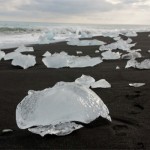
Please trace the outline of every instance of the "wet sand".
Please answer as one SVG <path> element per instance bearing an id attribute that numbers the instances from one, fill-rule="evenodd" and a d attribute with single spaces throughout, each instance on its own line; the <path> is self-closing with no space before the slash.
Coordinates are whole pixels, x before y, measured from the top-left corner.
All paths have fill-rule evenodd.
<path id="1" fill-rule="evenodd" d="M 131 68 L 129 69 L 124 69 L 126 64 L 127 60 L 122 60 L 106 61 L 94 67 L 80 68 L 73 68 L 49 69 L 45 67 L 41 60 L 45 51 L 49 50 L 51 53 L 64 51 L 71 55 L 76 55 L 76 51 L 83 51 L 83 55 L 98 56 L 101 54 L 95 54 L 95 50 L 99 48 L 99 46 L 85 46 L 81 47 L 73 46 L 68 46 L 64 41 L 59 43 L 44 45 L 34 45 L 35 52 L 30 52 L 25 54 L 34 54 L 37 58 L 37 65 L 29 69 L 25 70 L 12 66 L 10 61 L 0 61 L 0 131 L 4 129 L 12 129 L 15 131 L 7 135 L 0 133 L 0 149 L 73 149 L 144 149 L 150 149 L 150 106 L 150 70 L 140 70 Z M 93 76 L 97 80 L 104 78 L 113 86 L 109 89 L 93 89 L 102 99 L 109 109 L 112 120 L 111 124 L 104 119 L 98 118 L 97 120 L 81 129 L 74 132 L 68 136 L 60 137 L 48 135 L 43 138 L 38 135 L 33 134 L 25 130 L 21 130 L 17 127 L 15 119 L 15 112 L 17 104 L 27 95 L 28 90 L 41 90 L 53 86 L 56 82 L 63 81 L 69 82 L 74 80 L 83 74 Z M 149 33 L 139 33 L 138 37 L 133 37 L 133 42 L 137 43 L 134 49 L 142 49 L 141 55 L 145 58 L 150 58 L 150 54 L 146 51 L 150 49 L 150 37 L 148 37 Z M 143 82 L 147 84 L 143 87 L 135 88 L 127 85 L 132 82 Z M 95 39 L 99 39 L 109 43 L 113 42 L 113 40 L 109 38 L 99 37 L 94 37 Z M 116 66 L 120 66 L 121 70 L 116 70 Z M 5 50 L 5 52 L 9 52 L 13 50 Z"/>

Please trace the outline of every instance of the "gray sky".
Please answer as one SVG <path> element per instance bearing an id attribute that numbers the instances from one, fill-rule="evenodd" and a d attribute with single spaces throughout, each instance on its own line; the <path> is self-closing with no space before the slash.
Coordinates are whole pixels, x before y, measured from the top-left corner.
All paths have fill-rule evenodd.
<path id="1" fill-rule="evenodd" d="M 0 0 L 0 20 L 3 21 L 25 21 L 44 22 L 77 23 L 81 23 L 104 24 L 150 24 L 150 0 Z"/>

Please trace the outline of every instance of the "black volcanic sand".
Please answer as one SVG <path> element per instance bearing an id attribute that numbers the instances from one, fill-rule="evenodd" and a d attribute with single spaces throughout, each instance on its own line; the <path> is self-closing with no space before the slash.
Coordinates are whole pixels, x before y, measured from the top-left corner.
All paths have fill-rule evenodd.
<path id="1" fill-rule="evenodd" d="M 124 69 L 126 64 L 127 60 L 122 60 L 106 61 L 94 67 L 80 68 L 76 68 L 72 69 L 68 68 L 56 69 L 49 69 L 44 66 L 41 60 L 45 51 L 49 50 L 51 53 L 64 51 L 72 55 L 76 55 L 77 50 L 83 51 L 83 55 L 98 56 L 101 54 L 95 54 L 95 50 L 99 48 L 99 46 L 85 46 L 81 47 L 73 46 L 69 46 L 64 42 L 58 43 L 47 45 L 34 45 L 35 52 L 27 53 L 30 54 L 36 55 L 37 59 L 37 65 L 26 70 L 21 69 L 18 67 L 11 66 L 11 61 L 0 61 L 0 130 L 7 129 L 13 129 L 14 132 L 6 134 L 0 133 L 0 149 L 73 149 L 144 149 L 150 149 L 150 70 L 140 70 L 131 68 L 129 69 Z M 52 87 L 56 82 L 63 81 L 69 82 L 74 80 L 83 74 L 93 76 L 97 80 L 104 78 L 112 84 L 112 88 L 108 89 L 93 89 L 102 99 L 109 109 L 112 120 L 111 124 L 104 119 L 98 118 L 97 120 L 81 129 L 74 132 L 68 136 L 60 137 L 48 135 L 43 138 L 41 136 L 30 133 L 28 130 L 21 130 L 17 127 L 15 117 L 15 112 L 17 104 L 27 95 L 28 90 L 42 90 L 49 87 Z M 149 33 L 139 33 L 138 37 L 133 37 L 133 42 L 137 43 L 134 49 L 142 49 L 143 60 L 146 58 L 150 58 L 150 54 L 146 51 L 150 49 L 150 37 L 148 37 Z M 127 85 L 132 82 L 143 82 L 147 84 L 143 87 L 135 88 Z M 113 42 L 113 40 L 109 38 L 99 37 L 94 37 L 95 39 L 99 39 L 109 43 Z M 116 70 L 117 64 L 122 69 Z M 12 50 L 5 50 L 6 53 Z M 128 38 L 121 36 L 126 40 Z"/>

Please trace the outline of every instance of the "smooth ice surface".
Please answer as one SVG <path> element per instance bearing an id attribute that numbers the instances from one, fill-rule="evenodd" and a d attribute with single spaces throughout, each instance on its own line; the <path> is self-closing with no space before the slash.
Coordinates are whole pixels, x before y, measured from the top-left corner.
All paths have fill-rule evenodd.
<path id="1" fill-rule="evenodd" d="M 133 51 L 134 52 L 131 51 L 130 53 L 122 55 L 121 58 L 124 59 L 130 59 L 141 58 L 142 56 L 139 52 Z"/>
<path id="2" fill-rule="evenodd" d="M 125 36 L 130 37 L 136 37 L 137 35 L 136 31 L 128 31 L 125 35 Z"/>
<path id="3" fill-rule="evenodd" d="M 26 47 L 23 45 L 19 46 L 15 51 L 16 52 L 33 52 L 34 51 L 33 47 Z"/>
<path id="4" fill-rule="evenodd" d="M 76 51 L 77 54 L 82 54 L 84 52 L 80 51 Z"/>
<path id="5" fill-rule="evenodd" d="M 88 124 L 89 123 L 94 120 L 100 116 L 107 119 L 111 122 L 111 119 L 109 115 L 109 111 L 107 107 L 96 93 L 95 93 L 90 89 L 85 86 L 78 84 L 74 82 L 70 83 L 62 82 L 58 82 L 54 87 L 45 89 L 41 91 L 29 91 L 27 96 L 19 103 L 16 109 L 16 121 L 19 128 L 22 129 L 30 128 L 29 130 L 35 133 L 42 135 L 49 134 L 64 135 L 68 134 L 68 131 L 73 131 L 72 126 L 75 126 L 75 130 L 78 128 L 83 127 L 72 124 L 72 122 L 80 122 Z M 31 127 L 35 127 L 32 131 Z M 66 126 L 67 123 L 67 128 Z"/>
<path id="6" fill-rule="evenodd" d="M 111 84 L 104 79 L 100 79 L 102 80 L 99 80 L 95 82 L 94 81 L 91 85 L 91 88 L 111 88 Z"/>
<path id="7" fill-rule="evenodd" d="M 79 56 L 81 57 L 77 56 L 69 55 L 67 53 L 63 52 L 59 53 L 56 53 L 51 56 L 43 58 L 42 60 L 45 65 L 49 68 L 57 68 L 68 67 L 72 68 L 87 67 L 91 67 L 101 63 L 102 61 L 103 60 L 99 57 L 95 57 L 93 58 L 89 56 Z"/>
<path id="8" fill-rule="evenodd" d="M 3 57 L 4 59 L 5 54 L 6 53 L 0 50 L 0 61 Z"/>
<path id="9" fill-rule="evenodd" d="M 47 51 L 41 56 L 48 57 L 46 56 L 51 56 L 52 54 L 48 51 Z"/>
<path id="10" fill-rule="evenodd" d="M 4 60 L 11 60 L 18 56 L 23 55 L 19 52 L 9 52 L 11 53 L 7 53 L 4 58 Z"/>
<path id="11" fill-rule="evenodd" d="M 118 52 L 113 52 L 109 50 L 109 51 L 104 52 L 100 55 L 102 55 L 102 59 L 105 60 L 113 60 L 120 59 L 121 55 L 120 57 L 121 54 Z"/>
<path id="12" fill-rule="evenodd" d="M 75 82 L 76 83 L 89 87 L 91 86 L 91 84 L 95 82 L 95 79 L 93 77 L 85 75 L 80 76 L 82 77 L 76 79 Z"/>
<path id="13" fill-rule="evenodd" d="M 110 50 L 114 50 L 118 49 L 126 51 L 130 51 L 130 49 L 134 46 L 136 45 L 134 44 L 130 44 L 131 40 L 129 39 L 125 41 L 126 40 L 119 39 L 121 40 L 119 40 L 116 42 L 106 45 L 104 45 L 100 46 L 99 50 L 101 51 Z"/>
<path id="14" fill-rule="evenodd" d="M 15 57 L 12 62 L 12 65 L 17 66 L 19 66 L 23 68 L 24 69 L 26 69 L 35 65 L 36 63 L 35 56 L 29 55 L 20 55 L 16 57 Z"/>
<path id="15" fill-rule="evenodd" d="M 85 40 L 73 39 L 75 40 L 71 40 L 67 42 L 68 45 L 77 46 L 94 46 L 99 45 L 97 46 L 101 45 L 104 45 L 105 43 L 105 42 L 97 40 L 93 39 L 95 40 Z"/>
<path id="16" fill-rule="evenodd" d="M 132 59 L 128 61 L 125 67 L 125 68 L 134 67 L 132 68 L 145 69 L 150 69 L 150 59 L 145 59 L 145 60 L 141 62 L 138 62 L 134 59 Z"/>
<path id="17" fill-rule="evenodd" d="M 146 84 L 144 83 L 129 83 L 129 86 L 138 87 L 144 86 Z"/>

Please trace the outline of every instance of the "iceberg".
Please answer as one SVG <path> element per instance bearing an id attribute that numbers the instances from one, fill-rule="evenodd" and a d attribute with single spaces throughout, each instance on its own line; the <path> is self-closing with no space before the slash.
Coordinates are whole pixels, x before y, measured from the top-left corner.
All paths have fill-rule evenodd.
<path id="1" fill-rule="evenodd" d="M 68 45 L 77 46 L 98 46 L 96 45 L 100 46 L 98 45 L 104 45 L 105 43 L 105 42 L 97 40 L 93 39 L 95 40 L 85 40 L 73 39 L 75 40 L 71 40 L 67 42 Z"/>
<path id="2" fill-rule="evenodd" d="M 0 62 L 3 57 L 4 59 L 5 54 L 6 53 L 0 50 Z"/>
<path id="3" fill-rule="evenodd" d="M 145 59 L 145 60 L 141 62 L 138 62 L 134 59 L 132 59 L 128 61 L 125 67 L 125 68 L 134 67 L 132 68 L 145 69 L 150 69 L 150 59 Z"/>
<path id="4" fill-rule="evenodd" d="M 26 47 L 23 45 L 22 45 L 16 49 L 15 52 L 33 52 L 34 51 L 33 47 Z"/>
<path id="5" fill-rule="evenodd" d="M 24 69 L 26 69 L 35 65 L 36 63 L 35 56 L 29 55 L 20 55 L 18 56 L 17 56 L 13 59 L 11 64 L 14 66 L 19 66 L 23 68 Z"/>
<path id="6" fill-rule="evenodd" d="M 9 53 L 4 56 L 4 60 L 11 60 L 18 56 L 23 55 L 19 52 L 11 52 Z"/>
<path id="7" fill-rule="evenodd" d="M 124 59 L 130 59 L 141 58 L 142 56 L 139 52 L 133 51 L 134 52 L 131 51 L 130 53 L 122 55 L 121 58 Z"/>
<path id="8" fill-rule="evenodd" d="M 75 82 L 75 83 L 83 85 L 88 87 L 92 86 L 90 85 L 95 82 L 95 79 L 93 77 L 85 75 L 80 76 L 82 77 L 76 79 Z"/>
<path id="9" fill-rule="evenodd" d="M 87 67 L 91 67 L 101 63 L 102 61 L 103 60 L 99 57 L 95 57 L 93 58 L 89 56 L 79 56 L 81 57 L 77 56 L 69 55 L 67 53 L 63 52 L 59 53 L 56 53 L 50 56 L 46 57 L 42 59 L 43 63 L 49 68 L 59 68 L 68 67 L 72 68 Z"/>
<path id="10" fill-rule="evenodd" d="M 111 88 L 111 84 L 106 81 L 105 79 L 100 79 L 102 80 L 99 80 L 95 82 L 91 83 L 91 88 Z"/>
<path id="11" fill-rule="evenodd" d="M 100 55 L 102 55 L 102 59 L 105 60 L 113 60 L 120 59 L 121 55 L 120 57 L 121 54 L 118 52 L 117 52 L 108 51 L 104 52 Z"/>
<path id="12" fill-rule="evenodd" d="M 16 112 L 16 120 L 17 124 L 20 129 L 27 129 L 32 132 L 43 136 L 47 134 L 55 134 L 59 136 L 65 135 L 69 134 L 75 130 L 83 127 L 82 123 L 87 124 L 91 122 L 100 116 L 107 119 L 111 122 L 111 118 L 109 115 L 109 111 L 107 107 L 104 103 L 99 96 L 90 89 L 83 85 L 72 82 L 68 83 L 64 82 L 59 82 L 51 88 L 48 88 L 41 91 L 29 91 L 27 96 L 17 105 Z"/>
<path id="13" fill-rule="evenodd" d="M 52 54 L 48 51 L 47 51 L 41 56 L 48 57 L 46 56 L 51 56 Z"/>
<path id="14" fill-rule="evenodd" d="M 138 87 L 144 86 L 146 84 L 144 83 L 129 83 L 129 86 Z"/>

